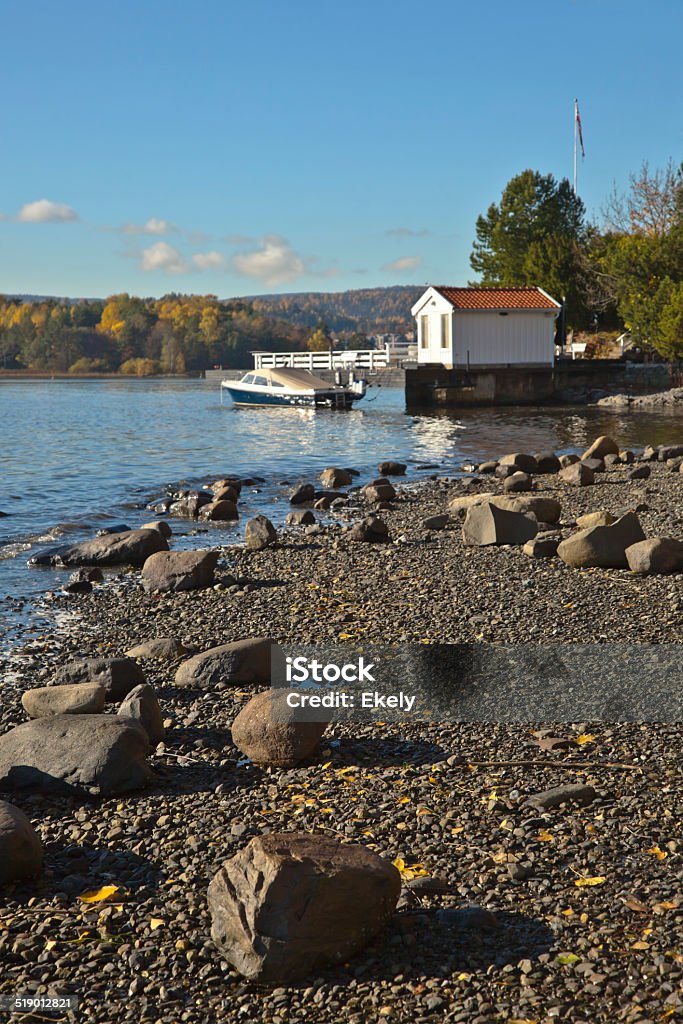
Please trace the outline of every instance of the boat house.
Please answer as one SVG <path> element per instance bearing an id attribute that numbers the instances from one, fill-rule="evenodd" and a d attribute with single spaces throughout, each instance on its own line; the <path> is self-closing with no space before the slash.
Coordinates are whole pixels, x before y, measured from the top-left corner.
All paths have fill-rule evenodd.
<path id="1" fill-rule="evenodd" d="M 451 368 L 470 368 L 523 366 L 546 367 L 554 365 L 555 320 L 561 309 L 561 304 L 539 287 L 502 288 L 430 286 L 411 309 L 417 328 L 417 364 L 436 364 Z"/>

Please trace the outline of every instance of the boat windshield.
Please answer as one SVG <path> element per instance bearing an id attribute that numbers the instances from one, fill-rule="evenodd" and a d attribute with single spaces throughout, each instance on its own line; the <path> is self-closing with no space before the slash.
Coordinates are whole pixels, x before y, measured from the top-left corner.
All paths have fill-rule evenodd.
<path id="1" fill-rule="evenodd" d="M 254 373 L 248 373 L 241 378 L 241 383 L 249 384 L 253 383 L 254 379 Z"/>

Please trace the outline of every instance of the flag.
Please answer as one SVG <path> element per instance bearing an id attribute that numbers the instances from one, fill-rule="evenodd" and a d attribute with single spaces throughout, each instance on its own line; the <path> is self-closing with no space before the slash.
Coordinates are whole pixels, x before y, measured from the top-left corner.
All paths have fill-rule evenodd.
<path id="1" fill-rule="evenodd" d="M 578 99 L 575 103 L 575 118 L 581 150 L 582 158 L 585 158 L 585 152 L 582 133 L 582 125 L 580 116 L 579 112 Z"/>

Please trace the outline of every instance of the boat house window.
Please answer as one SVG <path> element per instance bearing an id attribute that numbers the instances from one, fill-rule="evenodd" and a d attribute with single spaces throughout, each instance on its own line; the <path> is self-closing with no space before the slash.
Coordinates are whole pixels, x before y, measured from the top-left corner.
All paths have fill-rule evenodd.
<path id="1" fill-rule="evenodd" d="M 429 346 L 429 318 L 427 314 L 420 317 L 421 325 L 421 348 L 426 350 Z"/>
<path id="2" fill-rule="evenodd" d="M 450 318 L 449 314 L 441 314 L 441 348 L 445 349 L 449 347 L 450 337 L 449 338 L 450 332 Z"/>

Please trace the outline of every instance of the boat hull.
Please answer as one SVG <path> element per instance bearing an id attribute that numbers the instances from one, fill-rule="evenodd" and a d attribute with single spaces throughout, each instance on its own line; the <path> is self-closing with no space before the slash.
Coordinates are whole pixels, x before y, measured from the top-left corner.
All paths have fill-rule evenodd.
<path id="1" fill-rule="evenodd" d="M 348 409 L 352 407 L 353 402 L 361 397 L 345 391 L 335 390 L 316 392 L 312 394 L 296 393 L 277 393 L 233 387 L 223 382 L 222 387 L 230 396 L 235 405 L 246 407 L 283 407 Z"/>

